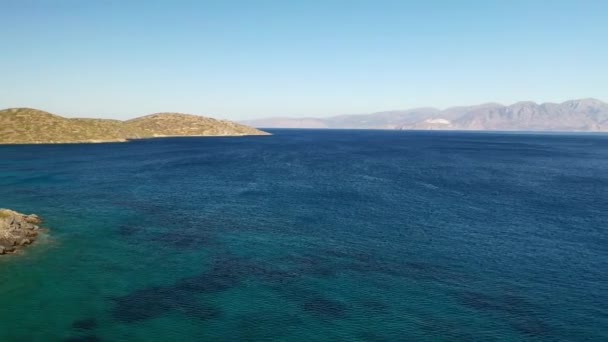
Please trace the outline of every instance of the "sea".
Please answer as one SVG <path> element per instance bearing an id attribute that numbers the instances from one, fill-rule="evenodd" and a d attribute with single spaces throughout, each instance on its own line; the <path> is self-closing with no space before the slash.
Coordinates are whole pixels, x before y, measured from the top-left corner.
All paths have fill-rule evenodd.
<path id="1" fill-rule="evenodd" d="M 608 341 L 608 134 L 449 132 L 371 130 L 274 130 L 271 136 L 158 138 L 121 143 L 0 146 L 0 206 L 41 216 L 47 229 L 36 242 L 17 253 L 0 257 L 0 341 Z"/>

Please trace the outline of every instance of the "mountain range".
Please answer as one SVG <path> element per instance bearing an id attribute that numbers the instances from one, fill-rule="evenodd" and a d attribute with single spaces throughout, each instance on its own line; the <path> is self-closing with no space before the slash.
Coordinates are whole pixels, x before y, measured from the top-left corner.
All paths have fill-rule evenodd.
<path id="1" fill-rule="evenodd" d="M 300 118 L 280 117 L 243 121 L 242 123 L 256 127 L 271 128 L 325 128 L 426 130 L 494 130 L 517 131 L 608 131 L 608 104 L 596 99 L 589 99 L 570 100 L 562 103 L 550 103 L 520 102 L 507 106 L 496 103 L 492 103 L 470 106 L 453 107 L 443 110 L 432 108 L 420 108 L 405 110 L 386 111 L 367 114 L 333 116 L 326 118 L 316 118 L 310 117 Z"/>
<path id="2" fill-rule="evenodd" d="M 117 142 L 122 142 L 133 139 L 174 136 L 231 136 L 254 135 L 267 135 L 267 133 L 248 126 L 225 120 L 220 120 L 196 115 L 176 113 L 157 113 L 125 121 L 106 119 L 95 119 L 67 118 L 36 109 L 26 108 L 13 108 L 0 111 L 0 144 L 70 143 Z"/>

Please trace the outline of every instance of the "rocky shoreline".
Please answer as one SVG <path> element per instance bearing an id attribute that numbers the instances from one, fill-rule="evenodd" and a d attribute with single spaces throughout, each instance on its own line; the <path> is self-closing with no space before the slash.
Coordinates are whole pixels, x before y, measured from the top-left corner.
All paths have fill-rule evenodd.
<path id="1" fill-rule="evenodd" d="M 11 253 L 24 246 L 31 244 L 36 238 L 41 228 L 40 228 L 39 224 L 43 221 L 35 214 L 27 215 L 16 212 L 12 210 L 0 208 L 0 255 Z"/>

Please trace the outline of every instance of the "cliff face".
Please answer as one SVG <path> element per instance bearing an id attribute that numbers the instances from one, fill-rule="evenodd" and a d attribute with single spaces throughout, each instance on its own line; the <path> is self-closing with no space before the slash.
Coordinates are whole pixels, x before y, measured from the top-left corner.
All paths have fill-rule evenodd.
<path id="1" fill-rule="evenodd" d="M 0 110 L 0 144 L 70 143 L 103 142 L 122 142 L 131 139 L 165 136 L 213 136 L 220 135 L 229 136 L 252 135 L 264 135 L 268 133 L 243 125 L 228 121 L 214 119 L 195 115 L 168 113 L 155 114 L 127 121 L 100 119 L 70 119 L 35 109 L 23 108 Z"/>
<path id="2" fill-rule="evenodd" d="M 12 252 L 21 247 L 32 243 L 38 234 L 40 227 L 37 225 L 41 223 L 40 217 L 33 215 L 26 215 L 7 209 L 0 209 L 0 255 Z"/>

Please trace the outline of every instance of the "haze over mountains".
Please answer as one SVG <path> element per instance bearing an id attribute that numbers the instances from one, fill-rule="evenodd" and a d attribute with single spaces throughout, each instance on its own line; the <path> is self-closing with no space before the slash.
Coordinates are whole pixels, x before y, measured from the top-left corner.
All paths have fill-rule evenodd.
<path id="1" fill-rule="evenodd" d="M 550 103 L 520 102 L 507 106 L 495 103 L 450 108 L 443 110 L 432 108 L 419 108 L 407 110 L 379 112 L 370 114 L 344 115 L 325 118 L 287 118 L 287 117 L 252 120 L 241 122 L 255 127 L 272 128 L 343 128 L 366 129 L 439 130 L 498 130 L 531 131 L 608 131 L 608 104 L 596 99 L 588 99 L 570 100 L 562 103 Z"/>
<path id="2" fill-rule="evenodd" d="M 121 142 L 133 139 L 174 136 L 230 136 L 253 135 L 267 135 L 267 133 L 251 127 L 225 120 L 220 120 L 196 115 L 176 113 L 157 113 L 125 121 L 105 119 L 94 119 L 66 118 L 36 109 L 26 108 L 13 108 L 0 111 L 0 144 L 70 143 L 111 142 Z"/>

